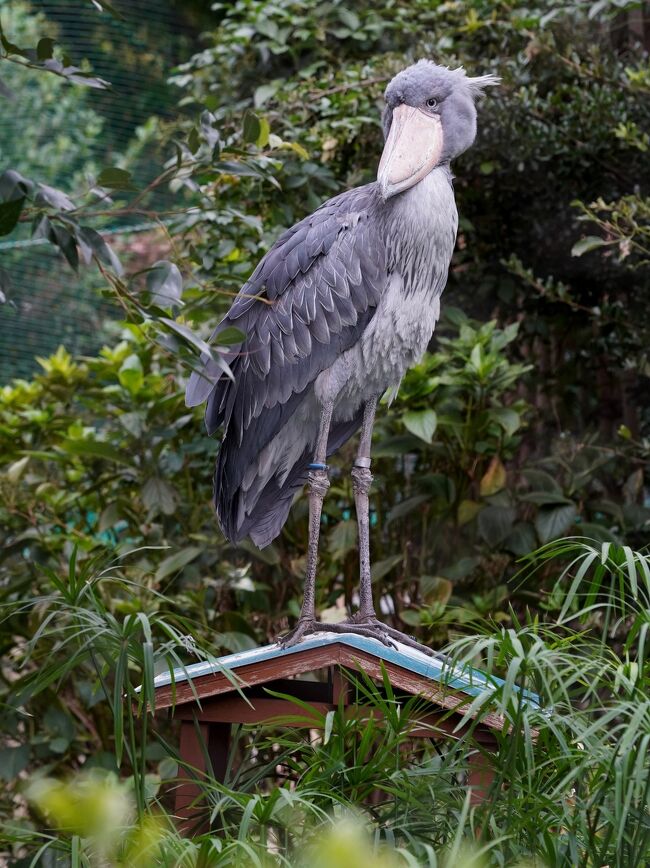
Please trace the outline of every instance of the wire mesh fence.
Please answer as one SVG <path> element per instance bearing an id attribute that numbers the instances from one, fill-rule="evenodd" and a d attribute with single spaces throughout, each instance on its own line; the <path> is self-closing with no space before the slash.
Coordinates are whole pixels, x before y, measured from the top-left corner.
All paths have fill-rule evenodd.
<path id="1" fill-rule="evenodd" d="M 95 74 L 112 82 L 108 92 L 77 88 L 46 74 L 22 69 L 7 62 L 0 67 L 0 78 L 10 96 L 0 97 L 8 111 L 0 111 L 0 173 L 10 168 L 68 192 L 91 186 L 93 173 L 106 166 L 124 164 L 125 154 L 133 156 L 127 163 L 137 183 L 146 184 L 152 178 L 154 140 L 148 143 L 140 131 L 151 117 L 169 121 L 177 116 L 176 93 L 165 81 L 170 69 L 191 54 L 203 5 L 159 0 L 131 0 L 127 3 L 113 3 L 121 18 L 97 11 L 87 0 L 3 0 L 0 9 L 4 31 L 29 45 L 35 36 L 53 36 L 77 66 L 87 61 Z M 99 293 L 104 281 L 92 266 L 74 272 L 59 253 L 43 241 L 30 238 L 26 225 L 0 244 L 0 264 L 10 275 L 12 283 L 10 301 L 0 307 L 0 384 L 14 377 L 28 377 L 38 369 L 37 356 L 48 356 L 62 343 L 72 354 L 96 351 L 108 337 L 107 325 L 120 316 L 119 306 Z M 143 237 L 155 224 L 113 219 L 102 231 L 118 237 L 117 242 L 126 252 L 135 233 Z"/>

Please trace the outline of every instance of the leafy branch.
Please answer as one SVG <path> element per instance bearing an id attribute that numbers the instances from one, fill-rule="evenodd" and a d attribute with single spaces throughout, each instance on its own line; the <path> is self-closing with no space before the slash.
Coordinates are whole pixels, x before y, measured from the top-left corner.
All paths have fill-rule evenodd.
<path id="1" fill-rule="evenodd" d="M 53 74 L 62 78 L 70 83 L 98 89 L 105 89 L 110 87 L 110 83 L 102 78 L 87 75 L 78 67 L 73 65 L 69 57 L 65 53 L 60 60 L 54 56 L 55 40 L 49 37 L 41 37 L 35 48 L 21 48 L 6 37 L 0 21 L 0 61 L 8 61 L 24 67 Z"/>

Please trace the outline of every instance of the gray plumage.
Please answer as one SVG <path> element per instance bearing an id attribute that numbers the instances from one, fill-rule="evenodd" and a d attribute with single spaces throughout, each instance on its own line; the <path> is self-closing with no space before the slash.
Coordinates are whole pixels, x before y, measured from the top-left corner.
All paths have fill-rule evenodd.
<path id="1" fill-rule="evenodd" d="M 401 104 L 416 105 L 433 92 L 439 95 L 442 129 L 446 130 L 444 111 L 448 112 L 443 159 L 421 181 L 405 191 L 388 197 L 378 181 L 338 195 L 282 235 L 262 260 L 213 334 L 212 341 L 218 347 L 220 330 L 233 326 L 247 335 L 243 343 L 222 354 L 232 370 L 233 381 L 211 360 L 190 378 L 186 399 L 190 407 L 207 400 L 206 423 L 210 435 L 222 426 L 224 430 L 215 475 L 215 504 L 223 533 L 234 542 L 249 535 L 260 548 L 274 540 L 284 524 L 295 493 L 305 485 L 317 438 L 321 407 L 335 405 L 326 450 L 331 455 L 358 430 L 367 398 L 398 384 L 406 369 L 418 361 L 432 336 L 439 313 L 439 303 L 455 241 L 457 219 L 448 160 L 468 147 L 475 135 L 474 93 L 491 82 L 485 76 L 478 85 L 461 73 L 422 62 L 398 75 L 388 87 L 384 127 L 389 133 L 392 111 Z"/>

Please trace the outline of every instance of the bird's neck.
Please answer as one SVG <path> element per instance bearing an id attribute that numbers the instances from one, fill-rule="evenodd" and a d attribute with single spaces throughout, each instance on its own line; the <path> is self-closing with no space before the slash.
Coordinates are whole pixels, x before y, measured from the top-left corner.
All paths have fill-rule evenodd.
<path id="1" fill-rule="evenodd" d="M 388 207 L 385 214 L 386 240 L 391 258 L 396 264 L 415 247 L 452 255 L 457 226 L 457 215 L 450 166 L 446 163 L 435 168 L 420 182 L 402 193 L 395 196 L 386 203 Z"/>

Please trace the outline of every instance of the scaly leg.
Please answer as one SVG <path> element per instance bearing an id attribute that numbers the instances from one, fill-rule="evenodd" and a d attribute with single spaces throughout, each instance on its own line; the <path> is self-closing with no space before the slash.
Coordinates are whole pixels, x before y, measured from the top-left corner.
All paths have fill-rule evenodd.
<path id="1" fill-rule="evenodd" d="M 371 440 L 378 400 L 378 396 L 373 396 L 367 403 L 365 407 L 360 441 L 356 461 L 351 471 L 357 516 L 360 566 L 360 575 L 359 608 L 348 626 L 354 632 L 361 632 L 360 628 L 364 630 L 363 635 L 372 636 L 387 644 L 392 644 L 389 640 L 394 640 L 432 656 L 436 656 L 433 651 L 413 638 L 379 621 L 377 617 L 372 597 L 369 539 L 369 493 L 373 478 L 370 468 L 371 462 Z M 345 623 L 339 626 L 345 628 Z"/>
<path id="2" fill-rule="evenodd" d="M 370 468 L 371 441 L 376 411 L 378 396 L 374 396 L 365 405 L 359 446 L 355 463 L 351 472 L 357 517 L 360 566 L 360 605 L 356 617 L 356 621 L 377 620 L 372 597 L 369 540 L 369 493 L 373 478 Z"/>
<path id="3" fill-rule="evenodd" d="M 314 631 L 315 619 L 315 591 L 321 518 L 323 502 L 330 485 L 328 477 L 327 454 L 327 446 L 333 410 L 333 405 L 329 404 L 322 408 L 318 438 L 313 462 L 310 466 L 308 479 L 309 493 L 309 534 L 306 575 L 303 602 L 299 619 L 295 627 L 279 640 L 284 647 L 291 646 L 299 642 L 303 636 Z"/>

